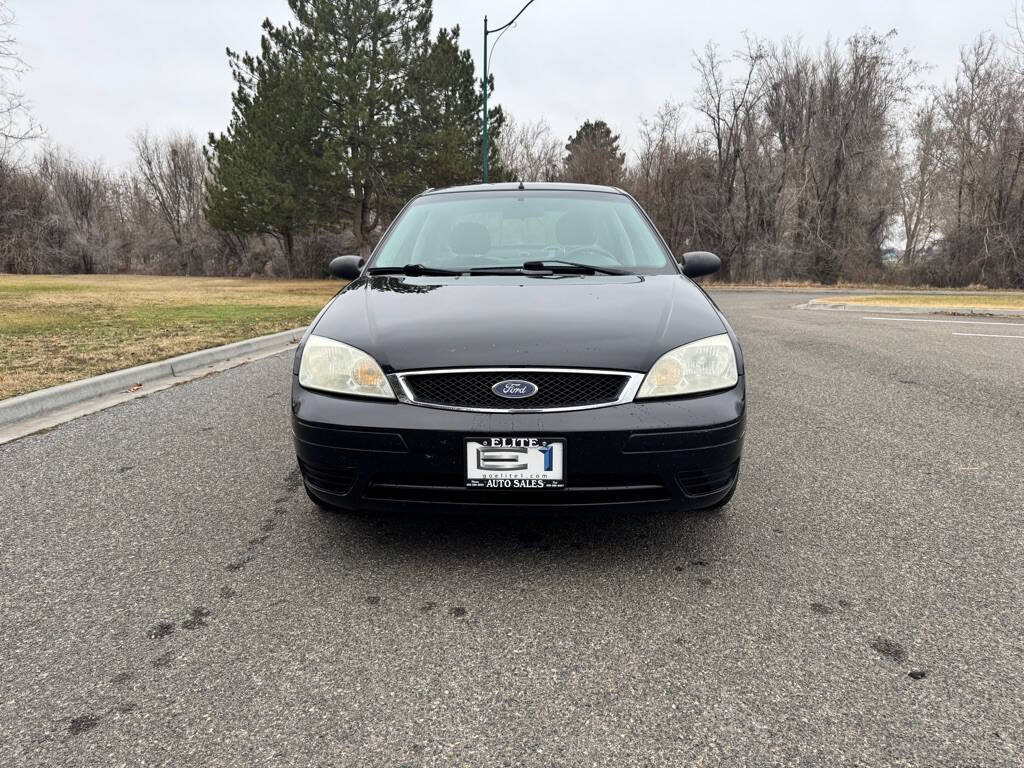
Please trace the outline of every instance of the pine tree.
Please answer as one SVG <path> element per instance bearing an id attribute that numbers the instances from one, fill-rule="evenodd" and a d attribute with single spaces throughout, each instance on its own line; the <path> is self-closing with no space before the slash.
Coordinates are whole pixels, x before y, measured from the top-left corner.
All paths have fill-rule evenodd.
<path id="1" fill-rule="evenodd" d="M 625 154 L 619 151 L 619 135 L 612 133 L 608 125 L 602 120 L 588 121 L 582 124 L 566 145 L 567 156 L 565 162 L 564 176 L 567 180 L 575 182 L 617 186 L 621 183 L 625 160 Z"/>
<path id="2" fill-rule="evenodd" d="M 430 0 L 289 0 L 298 24 L 289 31 L 297 47 L 316 72 L 322 88 L 322 109 L 327 142 L 326 160 L 348 181 L 350 196 L 344 207 L 358 246 L 365 253 L 369 248 L 368 236 L 383 218 L 394 214 L 412 192 L 422 190 L 414 169 L 415 136 L 409 135 L 415 106 L 407 87 L 412 65 L 425 56 L 429 46 Z"/>
<path id="3" fill-rule="evenodd" d="M 277 27 L 266 20 L 260 56 L 228 54 L 236 84 L 232 120 L 225 134 L 210 137 L 210 222 L 231 232 L 270 232 L 281 239 L 290 260 L 292 237 L 314 227 L 350 229 L 361 252 L 369 251 L 371 233 L 398 210 L 410 196 L 428 187 L 470 182 L 478 179 L 481 159 L 480 118 L 482 100 L 470 51 L 459 46 L 459 29 L 441 29 L 433 41 L 430 36 L 431 0 L 288 0 L 295 22 Z M 500 106 L 489 109 L 489 129 L 495 137 L 505 120 Z M 492 155 L 491 172 L 498 180 L 505 175 L 498 157 Z"/>
<path id="4" fill-rule="evenodd" d="M 476 79 L 471 52 L 460 47 L 460 28 L 456 26 L 449 30 L 441 27 L 422 60 L 413 67 L 409 85 L 416 107 L 415 126 L 412 131 L 419 139 L 417 172 L 428 187 L 439 187 L 471 183 L 481 178 L 482 144 L 480 119 L 482 108 L 482 92 Z M 500 181 L 506 174 L 492 140 L 500 134 L 505 119 L 500 105 L 490 108 L 488 129 L 492 139 L 489 161 L 489 176 Z M 489 85 L 493 92 L 493 76 Z"/>
<path id="5" fill-rule="evenodd" d="M 337 185 L 327 185 L 332 176 L 325 162 L 325 139 L 317 96 L 308 67 L 267 20 L 264 25 L 260 56 L 227 51 L 235 85 L 231 120 L 226 132 L 218 136 L 211 133 L 206 153 L 209 169 L 207 219 L 213 227 L 236 234 L 261 233 L 271 234 L 281 242 L 290 273 L 294 263 L 294 238 L 329 218 L 332 205 L 336 205 Z"/>

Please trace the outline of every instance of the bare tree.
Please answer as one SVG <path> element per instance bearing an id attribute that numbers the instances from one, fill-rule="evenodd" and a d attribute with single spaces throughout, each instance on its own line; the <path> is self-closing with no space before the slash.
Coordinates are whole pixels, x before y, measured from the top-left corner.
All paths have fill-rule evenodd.
<path id="1" fill-rule="evenodd" d="M 181 255 L 181 269 L 184 274 L 189 274 L 196 269 L 195 261 L 200 240 L 206 229 L 204 214 L 206 164 L 199 144 L 192 135 L 174 135 L 164 140 L 155 138 L 146 132 L 141 132 L 135 137 L 136 167 L 140 181 L 160 215 Z"/>
<path id="2" fill-rule="evenodd" d="M 656 221 L 671 250 L 677 255 L 691 249 L 710 246 L 709 241 L 716 231 L 715 215 L 710 203 L 714 196 L 715 168 L 714 158 L 702 142 L 685 129 L 683 121 L 684 107 L 667 101 L 651 120 L 642 120 L 636 161 L 627 172 L 626 185 Z"/>
<path id="3" fill-rule="evenodd" d="M 700 80 L 695 106 L 706 120 L 700 131 L 710 143 L 715 159 L 715 179 L 713 204 L 719 225 L 712 236 L 712 244 L 721 254 L 725 275 L 743 272 L 742 264 L 750 239 L 750 209 L 746 199 L 740 197 L 746 185 L 744 160 L 749 160 L 746 144 L 754 138 L 756 113 L 763 96 L 757 70 L 764 58 L 762 47 L 756 41 L 748 40 L 748 46 L 741 58 L 743 73 L 737 78 L 730 78 L 726 72 L 729 60 L 720 56 L 716 47 L 709 43 L 695 64 Z M 733 267 L 733 258 L 741 262 Z"/>
<path id="4" fill-rule="evenodd" d="M 1010 48 L 1017 56 L 1019 66 L 1024 70 L 1024 0 L 1015 0 L 1011 17 L 1008 23 L 1011 31 L 1012 37 L 1009 44 Z"/>
<path id="5" fill-rule="evenodd" d="M 109 181 L 102 167 L 95 163 L 91 164 L 82 163 L 50 147 L 42 155 L 38 164 L 38 176 L 47 184 L 51 197 L 53 224 L 49 246 L 58 250 L 56 261 L 63 257 L 70 259 L 70 270 L 88 273 L 107 271 L 105 240 L 110 231 L 104 215 L 107 199 Z"/>
<path id="6" fill-rule="evenodd" d="M 952 283 L 975 282 L 1024 288 L 1024 77 L 1015 60 L 1002 55 L 1000 45 L 993 37 L 983 37 L 962 52 L 959 71 L 954 82 L 943 90 L 939 102 L 945 135 L 941 157 L 945 203 L 942 222 L 944 278 Z"/>
<path id="7" fill-rule="evenodd" d="M 0 164 L 8 162 L 12 151 L 22 143 L 41 135 L 41 129 L 33 119 L 26 99 L 17 86 L 28 68 L 17 52 L 17 43 L 13 35 L 14 16 L 9 8 L 6 0 L 0 0 Z"/>
<path id="8" fill-rule="evenodd" d="M 912 269 L 926 251 L 934 244 L 937 235 L 940 194 L 939 180 L 940 166 L 940 153 L 944 140 L 935 103 L 930 101 L 916 110 L 910 122 L 908 135 L 896 153 L 896 173 L 899 180 L 899 210 L 904 242 L 904 265 Z"/>
<path id="9" fill-rule="evenodd" d="M 498 136 L 499 154 L 503 162 L 517 180 L 532 181 L 552 181 L 558 177 L 563 160 L 563 150 L 561 142 L 555 137 L 549 124 L 543 119 L 521 123 L 509 115 Z"/>

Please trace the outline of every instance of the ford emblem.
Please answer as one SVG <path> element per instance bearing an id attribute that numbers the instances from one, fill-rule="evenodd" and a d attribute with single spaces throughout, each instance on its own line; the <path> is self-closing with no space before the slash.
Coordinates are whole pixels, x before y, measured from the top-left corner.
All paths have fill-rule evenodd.
<path id="1" fill-rule="evenodd" d="M 510 399 L 519 399 L 531 397 L 537 393 L 538 387 L 531 382 L 523 380 L 503 380 L 492 386 L 492 392 L 499 397 Z"/>

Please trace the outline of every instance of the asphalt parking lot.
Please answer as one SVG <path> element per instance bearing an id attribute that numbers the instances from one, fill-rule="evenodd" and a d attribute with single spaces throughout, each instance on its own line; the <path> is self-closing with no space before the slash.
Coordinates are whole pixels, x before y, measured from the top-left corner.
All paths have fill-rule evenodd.
<path id="1" fill-rule="evenodd" d="M 872 313 L 792 310 L 805 294 L 727 291 L 717 296 L 743 342 L 748 372 L 748 431 L 739 491 L 723 513 L 538 516 L 333 516 L 315 511 L 296 475 L 287 421 L 290 357 L 277 356 L 177 387 L 0 447 L 0 765 L 337 765 L 341 766 L 1022 765 L 1024 749 L 1024 321 L 977 318 L 953 323 Z"/>

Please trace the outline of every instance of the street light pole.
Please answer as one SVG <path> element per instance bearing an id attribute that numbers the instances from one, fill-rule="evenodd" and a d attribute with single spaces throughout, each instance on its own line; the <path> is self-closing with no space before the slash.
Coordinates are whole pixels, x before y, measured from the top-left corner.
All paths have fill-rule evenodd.
<path id="1" fill-rule="evenodd" d="M 508 23 L 494 29 L 488 29 L 488 21 L 485 14 L 484 21 L 483 77 L 482 154 L 482 183 L 488 183 L 488 156 L 489 152 L 488 141 L 488 109 L 487 105 L 489 85 L 488 58 L 488 35 L 496 33 L 502 33 L 513 25 L 519 17 L 535 0 L 529 0 Z"/>
<path id="2" fill-rule="evenodd" d="M 485 14 L 484 21 L 483 78 L 483 117 L 482 140 L 482 181 L 484 184 L 488 183 L 488 105 L 487 107 L 489 85 L 488 80 L 488 24 L 487 17 Z"/>

